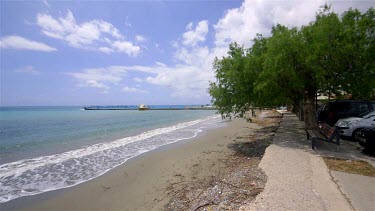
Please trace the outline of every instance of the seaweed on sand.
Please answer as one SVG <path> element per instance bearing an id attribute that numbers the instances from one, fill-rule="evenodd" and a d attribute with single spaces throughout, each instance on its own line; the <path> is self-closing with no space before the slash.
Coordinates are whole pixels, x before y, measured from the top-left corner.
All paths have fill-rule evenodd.
<path id="1" fill-rule="evenodd" d="M 168 189 L 170 200 L 165 206 L 165 210 L 238 210 L 241 206 L 251 202 L 264 188 L 267 179 L 266 176 L 258 166 L 262 157 L 266 149 L 272 142 L 272 138 L 281 120 L 280 116 L 272 112 L 266 114 L 261 115 L 263 119 L 257 119 L 256 122 L 263 127 L 257 131 L 252 135 L 237 137 L 238 141 L 227 146 L 229 149 L 233 150 L 234 154 L 219 162 L 225 162 L 225 167 L 220 169 L 220 172 L 212 176 L 201 179 L 183 183 L 178 186 L 171 185 Z M 273 118 L 266 118 L 272 115 Z"/>

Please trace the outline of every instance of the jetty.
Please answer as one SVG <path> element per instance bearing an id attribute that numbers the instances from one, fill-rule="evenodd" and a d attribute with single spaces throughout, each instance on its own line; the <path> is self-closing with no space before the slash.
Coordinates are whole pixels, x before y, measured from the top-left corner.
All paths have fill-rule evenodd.
<path id="1" fill-rule="evenodd" d="M 143 104 L 139 105 L 141 106 L 90 106 L 84 107 L 84 110 L 137 110 L 141 111 L 158 110 L 217 110 L 217 108 L 213 106 L 208 105 L 196 106 L 147 106 Z"/>

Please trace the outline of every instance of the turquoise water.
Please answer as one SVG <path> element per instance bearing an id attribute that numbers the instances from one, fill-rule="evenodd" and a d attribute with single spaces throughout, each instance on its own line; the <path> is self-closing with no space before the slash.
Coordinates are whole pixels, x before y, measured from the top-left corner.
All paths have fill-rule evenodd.
<path id="1" fill-rule="evenodd" d="M 75 185 L 96 177 L 121 164 L 130 158 L 164 145 L 172 143 L 177 141 L 194 137 L 200 132 L 206 129 L 218 126 L 221 120 L 213 111 L 195 111 L 190 110 L 174 111 L 86 111 L 79 107 L 2 107 L 0 113 L 0 203 L 24 196 L 31 195 Z"/>

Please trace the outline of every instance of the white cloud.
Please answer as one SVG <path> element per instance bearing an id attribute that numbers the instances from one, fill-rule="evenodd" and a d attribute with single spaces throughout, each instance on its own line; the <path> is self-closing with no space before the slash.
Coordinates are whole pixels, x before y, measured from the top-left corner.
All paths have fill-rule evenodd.
<path id="1" fill-rule="evenodd" d="M 272 25 L 266 25 L 259 21 L 261 17 L 267 16 L 268 12 L 264 13 L 264 11 L 260 10 L 260 14 L 256 14 L 259 8 L 259 1 L 245 1 L 240 8 L 228 9 L 224 17 L 222 17 L 214 26 L 215 32 L 215 46 L 223 46 L 227 47 L 230 42 L 236 41 L 242 44 L 250 43 L 250 39 L 257 33 L 263 33 L 269 30 Z"/>
<path id="2" fill-rule="evenodd" d="M 57 51 L 57 49 L 40 42 L 29 40 L 20 36 L 12 35 L 14 36 L 7 36 L 0 39 L 0 47 L 6 49 L 28 50 L 39 51 L 49 52 L 53 51 Z"/>
<path id="3" fill-rule="evenodd" d="M 50 4 L 46 1 L 48 0 L 43 0 L 43 3 L 49 8 L 50 8 Z"/>
<path id="4" fill-rule="evenodd" d="M 179 47 L 179 43 L 176 41 L 172 41 L 171 43 L 172 47 L 177 48 Z"/>
<path id="5" fill-rule="evenodd" d="M 192 22 L 188 23 L 188 25 L 184 28 L 188 31 L 192 30 L 193 24 L 193 22 Z"/>
<path id="6" fill-rule="evenodd" d="M 78 86 L 89 87 L 94 87 L 104 89 L 110 89 L 110 85 L 117 84 L 121 81 L 122 81 L 124 75 L 126 74 L 127 70 L 121 67 L 115 66 L 109 66 L 111 67 L 103 68 L 97 68 L 85 69 L 79 72 L 69 72 L 64 74 L 71 76 L 78 82 Z"/>
<path id="7" fill-rule="evenodd" d="M 37 14 L 37 21 L 38 25 L 42 28 L 42 32 L 46 35 L 53 38 L 62 39 L 68 42 L 71 46 L 76 47 L 83 47 L 84 45 L 93 43 L 94 41 L 98 41 L 108 35 L 111 37 L 119 39 L 124 38 L 115 27 L 111 24 L 107 22 L 100 20 L 94 20 L 80 24 L 77 24 L 72 12 L 68 11 L 65 17 L 61 17 L 56 19 L 51 16 L 47 14 Z"/>
<path id="8" fill-rule="evenodd" d="M 145 37 L 141 35 L 136 35 L 135 37 L 136 41 L 141 42 L 146 42 L 147 41 Z"/>
<path id="9" fill-rule="evenodd" d="M 131 28 L 132 26 L 133 25 L 129 22 L 129 18 L 127 15 L 125 22 L 124 21 L 125 26 Z"/>
<path id="10" fill-rule="evenodd" d="M 29 65 L 27 66 L 26 66 L 16 69 L 15 72 L 20 73 L 35 75 L 39 75 L 40 73 L 40 72 L 36 70 L 33 66 Z"/>
<path id="11" fill-rule="evenodd" d="M 111 48 L 107 47 L 99 47 L 99 49 L 97 50 L 104 52 L 102 53 L 106 53 L 109 54 L 113 52 L 113 50 Z"/>
<path id="12" fill-rule="evenodd" d="M 212 55 L 210 55 L 212 51 L 206 46 L 202 47 L 196 47 L 191 49 L 181 48 L 177 50 L 175 54 L 175 58 L 179 60 L 180 63 L 183 63 L 200 67 L 210 67 L 211 65 L 210 59 L 212 59 L 215 57 Z"/>
<path id="13" fill-rule="evenodd" d="M 193 29 L 193 24 L 192 22 L 187 25 L 186 28 L 188 31 L 185 32 L 182 37 L 183 37 L 183 39 L 182 43 L 186 46 L 194 46 L 198 44 L 196 43 L 203 42 L 206 40 L 206 36 L 208 32 L 208 21 L 204 20 L 201 20 L 197 25 L 195 29 Z"/>
<path id="14" fill-rule="evenodd" d="M 207 69 L 202 69 L 198 67 L 194 66 L 184 65 L 179 66 L 167 67 L 162 67 L 158 66 L 152 67 L 158 72 L 154 75 L 148 76 L 145 81 L 152 84 L 156 85 L 169 87 L 172 92 L 172 97 L 197 98 L 202 97 L 206 95 L 206 88 L 208 87 L 208 83 L 209 79 L 213 79 L 213 75 L 211 71 L 207 71 Z"/>
<path id="15" fill-rule="evenodd" d="M 137 56 L 140 52 L 140 47 L 132 44 L 131 42 L 124 40 L 124 36 L 119 31 L 119 30 L 110 23 L 102 20 L 92 20 L 87 22 L 77 23 L 72 12 L 68 11 L 65 17 L 55 18 L 50 15 L 39 13 L 37 16 L 37 23 L 42 29 L 42 33 L 49 37 L 62 40 L 66 42 L 72 47 L 90 50 L 98 50 L 107 54 L 115 52 L 120 52 L 128 54 L 130 56 Z"/>
<path id="16" fill-rule="evenodd" d="M 77 72 L 66 72 L 65 74 L 71 77 L 77 81 L 77 85 L 83 87 L 93 87 L 107 90 L 111 89 L 111 86 L 119 86 L 121 81 L 126 77 L 128 71 L 132 71 L 141 72 L 151 74 L 156 74 L 156 70 L 152 67 L 144 66 L 108 66 L 110 67 L 94 68 L 90 68 L 81 70 Z M 132 79 L 138 82 L 144 82 L 144 79 L 138 78 L 140 77 L 136 77 Z"/>
<path id="17" fill-rule="evenodd" d="M 279 23 L 290 27 L 295 26 L 300 26 L 307 24 L 315 19 L 315 15 L 320 6 L 324 4 L 323 0 L 311 1 L 289 1 L 248 0 L 243 2 L 239 8 L 229 9 L 218 21 L 214 26 L 214 46 L 210 47 L 205 43 L 208 32 L 208 23 L 204 20 L 200 21 L 195 28 L 192 22 L 188 24 L 180 42 L 176 41 L 171 43 L 176 49 L 175 56 L 177 65 L 159 67 L 159 66 L 151 67 L 158 72 L 154 75 L 146 77 L 146 82 L 157 85 L 170 87 L 173 91 L 172 96 L 177 97 L 181 96 L 185 98 L 204 97 L 208 98 L 207 90 L 209 82 L 215 80 L 212 66 L 215 56 L 219 58 L 227 54 L 229 42 L 236 42 L 249 48 L 252 40 L 258 32 L 266 36 L 270 35 L 272 25 Z M 332 8 L 339 12 L 341 12 L 358 3 L 353 2 L 344 6 L 339 2 L 332 2 Z"/>
<path id="18" fill-rule="evenodd" d="M 107 89 L 105 90 L 109 89 L 109 86 L 108 86 L 101 82 L 99 82 L 95 80 L 87 80 L 85 84 L 82 86 L 94 87 L 103 89 Z"/>
<path id="19" fill-rule="evenodd" d="M 138 89 L 139 88 L 129 87 L 126 86 L 122 88 L 122 92 L 133 93 L 148 93 L 146 90 Z"/>
<path id="20" fill-rule="evenodd" d="M 143 82 L 144 82 L 144 80 L 138 77 L 134 77 L 133 80 L 140 83 Z"/>
<path id="21" fill-rule="evenodd" d="M 113 66 L 105 68 L 99 68 L 101 70 L 101 78 L 92 72 L 88 77 L 86 71 L 82 71 L 74 76 L 86 81 L 90 79 L 104 84 L 108 86 L 112 84 L 119 84 L 126 76 L 126 72 L 132 71 L 143 73 L 132 78 L 135 82 L 142 83 L 148 83 L 153 85 L 167 87 L 171 92 L 171 96 L 186 99 L 198 99 L 209 100 L 209 96 L 206 91 L 210 82 L 215 80 L 215 74 L 211 67 L 215 57 L 221 57 L 226 55 L 228 50 L 228 44 L 235 41 L 241 45 L 248 47 L 251 45 L 251 40 L 257 33 L 261 33 L 266 36 L 270 34 L 272 25 L 278 23 L 290 26 L 299 26 L 306 24 L 315 19 L 315 14 L 320 6 L 324 4 L 323 0 L 314 1 L 286 2 L 254 0 L 255 1 L 247 0 L 238 8 L 227 10 L 225 14 L 214 25 L 214 38 L 212 47 L 206 43 L 206 37 L 208 33 L 208 22 L 204 20 L 200 21 L 195 27 L 193 23 L 189 23 L 186 27 L 186 31 L 179 36 L 179 41 L 171 42 L 176 50 L 174 56 L 176 64 L 168 65 L 156 60 L 155 65 L 145 66 Z M 339 2 L 333 2 L 332 8 L 339 12 L 346 10 L 351 6 L 356 8 L 357 2 L 349 3 L 345 1 L 345 7 Z M 123 91 L 128 92 L 137 92 L 137 88 L 127 87 L 123 87 Z M 103 80 L 103 73 L 111 75 L 114 78 Z"/>
<path id="22" fill-rule="evenodd" d="M 113 48 L 119 52 L 123 52 L 128 54 L 130 56 L 137 56 L 140 52 L 140 47 L 138 46 L 136 46 L 129 42 L 125 41 L 115 41 L 112 45 Z"/>
<path id="23" fill-rule="evenodd" d="M 209 80 L 214 80 L 214 74 L 211 68 L 210 64 L 211 58 L 208 57 L 215 55 L 208 52 L 206 47 L 198 51 L 206 52 L 204 56 L 200 57 L 201 58 L 196 57 L 196 63 L 192 62 L 183 64 L 181 60 L 179 65 L 172 66 L 168 66 L 162 63 L 158 62 L 152 66 L 124 66 L 123 68 L 129 71 L 140 72 L 147 75 L 142 78 L 138 77 L 134 77 L 133 80 L 137 82 L 149 83 L 154 85 L 161 86 L 170 87 L 172 97 L 194 98 L 198 98 L 207 97 L 206 89 L 207 89 Z"/>
<path id="24" fill-rule="evenodd" d="M 311 1 L 289 1 L 247 0 L 238 8 L 227 10 L 214 26 L 214 34 L 215 38 L 213 47 L 208 47 L 209 45 L 205 43 L 208 30 L 208 23 L 204 20 L 200 21 L 195 28 L 192 22 L 188 24 L 180 42 L 177 41 L 171 42 L 176 49 L 175 55 L 176 65 L 160 67 L 156 66 L 152 68 L 158 72 L 154 75 L 145 78 L 147 82 L 157 85 L 170 87 L 173 91 L 172 96 L 177 97 L 181 96 L 185 98 L 190 97 L 204 97 L 208 98 L 207 90 L 209 82 L 215 80 L 212 66 L 215 56 L 219 58 L 227 54 L 229 43 L 236 42 L 249 48 L 252 40 L 258 32 L 266 36 L 270 35 L 272 25 L 279 23 L 290 27 L 294 26 L 298 27 L 307 24 L 315 19 L 315 15 L 320 6 L 324 4 L 323 0 Z M 332 7 L 336 12 L 341 12 L 358 3 L 353 2 L 348 5 L 346 1 L 344 6 L 339 2 L 332 2 Z"/>
<path id="25" fill-rule="evenodd" d="M 318 8 L 326 3 L 332 5 L 332 9 L 337 13 L 341 13 L 351 7 L 358 8 L 363 11 L 372 6 L 373 6 L 373 1 L 336 1 L 316 0 L 312 1 L 298 0 L 288 1 L 276 0 L 245 0 L 239 8 L 230 9 L 226 11 L 225 15 L 214 25 L 215 33 L 215 43 L 216 47 L 226 46 L 230 43 L 235 41 L 246 47 L 251 47 L 251 40 L 259 33 L 269 37 L 272 25 L 281 24 L 290 27 L 300 27 L 308 24 L 315 19 L 316 12 L 320 9 Z"/>
<path id="26" fill-rule="evenodd" d="M 166 67 L 167 65 L 161 62 L 157 62 L 159 61 L 155 62 L 155 64 L 159 66 Z"/>
<path id="27" fill-rule="evenodd" d="M 207 95 L 205 90 L 208 85 L 208 80 L 213 80 L 213 73 L 209 67 L 202 69 L 201 67 L 188 65 L 181 65 L 170 67 L 163 65 L 157 64 L 153 66 L 111 66 L 103 68 L 99 68 L 85 69 L 78 72 L 65 73 L 72 77 L 77 81 L 79 86 L 100 88 L 106 90 L 110 89 L 111 86 L 116 85 L 118 86 L 125 78 L 128 71 L 139 72 L 148 75 L 143 78 L 138 77 L 134 77 L 133 80 L 140 83 L 144 82 L 155 85 L 171 87 L 173 97 L 193 97 L 198 98 Z M 132 92 L 147 93 L 143 90 L 138 90 L 137 88 L 125 87 L 121 91 L 128 92 Z M 198 63 L 202 65 L 202 62 Z"/>
<path id="28" fill-rule="evenodd" d="M 208 31 L 202 28 L 207 27 L 207 21 L 200 21 L 194 29 L 189 26 L 187 28 L 188 32 L 193 32 L 198 35 L 191 35 L 188 42 L 187 39 L 182 40 L 189 44 L 188 48 L 182 47 L 184 45 L 180 45 L 175 54 L 175 57 L 178 62 L 173 66 L 169 66 L 159 61 L 155 62 L 155 65 L 149 66 L 116 66 L 117 69 L 123 72 L 127 72 L 131 71 L 136 72 L 141 72 L 147 76 L 141 77 L 133 77 L 133 81 L 140 83 L 147 83 L 160 86 L 170 87 L 172 97 L 197 98 L 207 97 L 206 89 L 207 89 L 209 80 L 214 80 L 214 75 L 211 66 L 216 51 L 208 48 L 207 46 L 199 47 L 196 44 L 205 40 L 203 31 Z M 113 81 L 108 80 L 104 81 L 104 73 L 108 74 L 110 73 L 109 69 L 113 69 L 115 67 L 111 67 L 85 70 L 71 75 L 77 79 L 84 80 L 85 83 L 80 84 L 87 84 L 86 80 L 95 80 L 107 84 L 114 84 Z M 140 92 L 137 88 L 127 87 L 123 87 L 121 91 L 128 92 Z M 125 77 L 125 74 L 117 75 L 116 84 Z M 100 70 L 100 78 L 98 75 L 98 70 Z"/>

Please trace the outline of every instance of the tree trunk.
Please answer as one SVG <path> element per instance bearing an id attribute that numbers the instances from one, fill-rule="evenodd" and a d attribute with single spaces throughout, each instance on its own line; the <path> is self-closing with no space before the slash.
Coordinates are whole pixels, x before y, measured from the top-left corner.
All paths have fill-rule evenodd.
<path id="1" fill-rule="evenodd" d="M 303 101 L 304 113 L 304 119 L 306 128 L 317 127 L 316 115 L 315 102 L 314 104 L 315 98 L 315 90 L 312 88 L 305 88 Z"/>
<path id="2" fill-rule="evenodd" d="M 296 103 L 292 103 L 292 107 L 291 112 L 297 115 L 298 117 L 298 111 L 297 108 L 298 110 L 297 106 L 298 107 Z"/>
<path id="3" fill-rule="evenodd" d="M 304 108 L 305 110 L 304 106 L 304 102 L 305 101 L 301 100 L 299 102 L 300 105 L 299 106 L 300 109 L 299 114 L 299 119 L 300 121 L 304 121 L 305 119 L 305 117 Z"/>
<path id="4" fill-rule="evenodd" d="M 300 121 L 300 111 L 301 111 L 300 107 L 301 105 L 299 100 L 295 99 L 294 98 L 293 102 L 292 106 L 293 105 L 292 113 L 295 113 L 299 119 Z"/>

